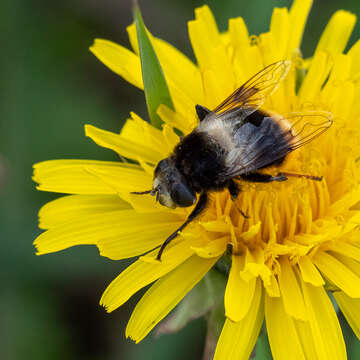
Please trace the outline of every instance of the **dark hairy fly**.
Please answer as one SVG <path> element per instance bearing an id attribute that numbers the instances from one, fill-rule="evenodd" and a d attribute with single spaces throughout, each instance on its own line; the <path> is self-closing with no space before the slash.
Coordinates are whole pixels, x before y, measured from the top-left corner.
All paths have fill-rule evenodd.
<path id="1" fill-rule="evenodd" d="M 193 206 L 199 193 L 198 201 L 186 221 L 167 238 L 161 246 L 157 255 L 159 261 L 165 248 L 194 218 L 200 215 L 207 205 L 209 192 L 227 189 L 234 202 L 241 190 L 237 180 L 262 183 L 287 180 L 289 176 L 306 178 L 319 181 L 321 177 L 288 173 L 280 173 L 275 176 L 258 171 L 271 166 L 280 165 L 289 153 L 312 140 L 330 127 L 332 123 L 332 113 L 320 111 L 297 112 L 281 116 L 276 114 L 271 114 L 259 109 L 265 101 L 278 87 L 287 74 L 291 66 L 291 61 L 280 61 L 266 67 L 247 81 L 212 111 L 200 105 L 196 105 L 195 109 L 199 119 L 199 124 L 193 131 L 182 139 L 168 158 L 161 160 L 155 168 L 152 189 L 133 193 L 154 195 L 159 203 L 170 208 Z M 247 217 L 239 208 L 238 209 L 243 216 Z"/>

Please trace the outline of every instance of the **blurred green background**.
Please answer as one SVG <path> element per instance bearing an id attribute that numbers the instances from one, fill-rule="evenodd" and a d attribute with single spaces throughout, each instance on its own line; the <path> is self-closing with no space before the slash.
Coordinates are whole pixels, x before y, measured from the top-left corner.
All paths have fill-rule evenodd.
<path id="1" fill-rule="evenodd" d="M 150 336 L 137 346 L 125 338 L 124 329 L 137 297 L 109 316 L 97 303 L 107 284 L 117 275 L 126 264 L 99 257 L 95 247 L 80 247 L 54 254 L 36 257 L 32 242 L 39 232 L 37 228 L 37 212 L 42 204 L 56 197 L 52 194 L 37 192 L 31 180 L 32 164 L 43 160 L 62 158 L 82 158 L 116 160 L 114 153 L 97 146 L 84 136 L 83 125 L 87 123 L 118 132 L 131 109 L 146 118 L 146 111 L 143 93 L 114 74 L 99 62 L 87 49 L 95 37 L 104 37 L 129 47 L 125 28 L 132 21 L 130 0 L 65 0 L 61 2 L 40 0 L 2 0 L 1 25 L 0 140 L 0 261 L 1 266 L 0 319 L 0 358 L 4 359 L 78 359 L 96 360 L 105 359 L 200 359 L 206 330 L 204 322 L 200 320 L 189 325 L 178 335 L 166 335 L 156 339 Z M 140 0 L 144 20 L 152 33 L 169 41 L 193 58 L 187 35 L 186 21 L 193 18 L 193 8 L 202 5 L 202 1 Z M 214 0 L 206 2 L 214 12 L 220 28 L 224 31 L 229 17 L 244 16 L 251 34 L 267 30 L 273 6 L 289 6 L 292 1 L 256 0 Z M 333 12 L 340 7 L 360 15 L 360 2 L 356 0 L 315 0 L 303 41 L 303 51 L 306 57 L 311 54 L 322 30 Z M 360 359 L 360 347 L 346 323 L 342 321 L 350 359 Z M 360 37 L 360 26 L 357 24 L 351 43 Z"/>

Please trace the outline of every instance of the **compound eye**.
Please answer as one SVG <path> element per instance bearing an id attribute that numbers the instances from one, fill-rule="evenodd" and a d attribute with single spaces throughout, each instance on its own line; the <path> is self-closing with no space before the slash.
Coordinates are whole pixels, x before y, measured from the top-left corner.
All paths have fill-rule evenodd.
<path id="1" fill-rule="evenodd" d="M 181 207 L 186 207 L 190 206 L 194 204 L 196 200 L 196 196 L 195 193 L 190 190 L 185 184 L 181 183 L 178 183 L 173 185 L 171 192 L 171 197 L 176 204 Z"/>

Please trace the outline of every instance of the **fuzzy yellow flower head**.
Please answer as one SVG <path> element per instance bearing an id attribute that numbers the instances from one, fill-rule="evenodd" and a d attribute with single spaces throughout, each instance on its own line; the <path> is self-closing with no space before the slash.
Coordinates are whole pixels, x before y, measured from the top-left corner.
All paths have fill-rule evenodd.
<path id="1" fill-rule="evenodd" d="M 226 319 L 217 346 L 214 359 L 248 359 L 265 318 L 271 349 L 274 359 L 321 359 L 346 359 L 346 349 L 337 316 L 326 290 L 333 289 L 333 295 L 354 332 L 360 337 L 360 153 L 360 40 L 345 55 L 344 51 L 356 20 L 354 15 L 344 11 L 336 12 L 324 30 L 313 57 L 305 61 L 301 57 L 299 46 L 312 0 L 296 0 L 290 9 L 274 9 L 269 31 L 258 36 L 250 36 L 242 18 L 230 19 L 228 31 L 220 34 L 209 8 L 205 6 L 195 10 L 195 19 L 188 23 L 189 36 L 197 61 L 196 65 L 168 43 L 149 35 L 165 76 L 174 108 L 161 104 L 156 111 L 163 122 L 160 130 L 132 113 L 119 135 L 87 125 L 85 131 L 98 145 L 111 149 L 133 162 L 110 162 L 85 160 L 54 160 L 35 164 L 34 178 L 40 190 L 71 194 L 46 204 L 39 212 L 40 227 L 45 230 L 34 242 L 39 254 L 57 251 L 76 245 L 91 244 L 98 246 L 101 255 L 117 260 L 137 256 L 141 256 L 113 281 L 102 296 L 101 303 L 109 312 L 115 310 L 140 289 L 154 282 L 138 303 L 127 326 L 126 335 L 138 343 L 167 315 L 219 260 L 224 261 L 230 244 L 232 249 L 231 264 L 224 297 Z M 169 209 L 156 203 L 153 197 L 136 195 L 131 192 L 151 189 L 154 169 L 160 160 L 168 157 L 180 140 L 178 133 L 188 134 L 197 126 L 196 103 L 212 109 L 249 78 L 270 64 L 291 59 L 292 66 L 277 90 L 266 101 L 263 108 L 277 114 L 302 113 L 307 111 L 332 113 L 334 124 L 328 131 L 289 155 L 275 171 L 310 174 L 324 177 L 322 181 L 299 178 L 264 184 L 246 183 L 235 203 L 227 191 L 213 193 L 205 211 L 185 228 L 165 249 L 161 262 L 156 261 L 157 247 L 186 220 L 191 211 L 187 208 Z M 91 50 L 105 65 L 137 87 L 144 88 L 135 24 L 127 28 L 133 52 L 106 40 L 96 40 Z"/>

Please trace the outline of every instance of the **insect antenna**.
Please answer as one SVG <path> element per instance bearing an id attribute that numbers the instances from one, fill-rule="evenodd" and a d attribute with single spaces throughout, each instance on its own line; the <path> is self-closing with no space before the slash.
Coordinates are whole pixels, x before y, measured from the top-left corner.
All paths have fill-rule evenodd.
<path id="1" fill-rule="evenodd" d="M 131 194 L 141 195 L 148 194 L 154 195 L 153 192 L 153 190 L 146 190 L 148 191 L 135 192 L 131 192 Z"/>

